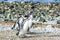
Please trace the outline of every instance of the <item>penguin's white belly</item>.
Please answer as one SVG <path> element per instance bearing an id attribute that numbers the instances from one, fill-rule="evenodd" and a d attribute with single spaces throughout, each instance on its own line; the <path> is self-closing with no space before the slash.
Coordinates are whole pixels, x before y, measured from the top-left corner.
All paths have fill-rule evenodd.
<path id="1" fill-rule="evenodd" d="M 29 29 L 32 25 L 32 20 L 29 20 Z"/>
<path id="2" fill-rule="evenodd" d="M 22 23 L 23 21 L 23 19 L 19 19 L 19 23 Z"/>
<path id="3" fill-rule="evenodd" d="M 15 30 L 18 26 L 18 24 L 16 23 Z"/>
<path id="4" fill-rule="evenodd" d="M 29 21 L 26 21 L 23 27 L 23 30 L 27 30 L 29 26 Z"/>

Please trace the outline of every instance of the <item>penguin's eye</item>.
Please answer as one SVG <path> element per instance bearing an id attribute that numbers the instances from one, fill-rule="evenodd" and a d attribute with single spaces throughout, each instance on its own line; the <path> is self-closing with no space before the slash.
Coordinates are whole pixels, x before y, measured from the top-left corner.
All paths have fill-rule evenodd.
<path id="1" fill-rule="evenodd" d="M 28 17 L 28 15 L 25 15 L 25 17 Z"/>

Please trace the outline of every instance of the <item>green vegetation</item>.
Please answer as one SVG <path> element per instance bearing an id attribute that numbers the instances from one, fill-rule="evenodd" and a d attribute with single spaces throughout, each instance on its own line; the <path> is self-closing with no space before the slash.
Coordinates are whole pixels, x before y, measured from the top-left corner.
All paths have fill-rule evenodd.
<path id="1" fill-rule="evenodd" d="M 41 17 L 43 15 L 46 19 L 46 21 L 51 19 L 52 18 L 49 19 L 48 17 L 56 17 L 60 16 L 60 10 L 59 6 L 60 8 L 60 3 L 48 3 L 47 5 L 43 3 L 35 3 L 29 2 L 31 3 L 21 2 L 11 2 L 13 3 L 5 2 L 0 2 L 0 21 L 3 20 L 7 20 L 5 19 L 10 20 L 16 20 L 18 16 L 17 14 L 19 13 L 23 15 L 28 14 L 28 12 L 32 10 L 33 9 L 34 9 L 33 12 L 32 16 L 33 14 L 34 18 L 39 17 Z"/>

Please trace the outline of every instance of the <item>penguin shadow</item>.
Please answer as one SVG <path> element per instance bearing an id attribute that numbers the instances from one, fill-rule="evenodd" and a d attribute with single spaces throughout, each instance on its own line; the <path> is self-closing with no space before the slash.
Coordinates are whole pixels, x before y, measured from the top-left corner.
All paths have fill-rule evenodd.
<path id="1" fill-rule="evenodd" d="M 32 38 L 33 36 L 28 34 L 28 35 L 22 37 L 18 36 L 18 32 L 17 35 L 16 33 L 17 37 L 22 38 Z"/>
<path id="2" fill-rule="evenodd" d="M 18 36 L 20 38 L 31 38 L 35 36 L 26 36 L 22 37 Z"/>
<path id="3" fill-rule="evenodd" d="M 18 36 L 20 38 L 28 38 L 39 37 L 35 35 L 37 33 L 27 33 L 27 35 L 22 37 Z"/>
<path id="4" fill-rule="evenodd" d="M 21 38 L 32 38 L 32 36 L 25 36 L 23 37 L 18 37 Z"/>

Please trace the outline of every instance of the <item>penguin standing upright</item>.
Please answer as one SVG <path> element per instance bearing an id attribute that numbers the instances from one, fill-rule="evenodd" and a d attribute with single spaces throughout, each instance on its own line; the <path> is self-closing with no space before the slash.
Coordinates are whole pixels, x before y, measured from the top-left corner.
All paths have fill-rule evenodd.
<path id="1" fill-rule="evenodd" d="M 28 32 L 29 30 L 32 26 L 32 22 L 33 16 L 31 14 L 29 17 L 29 25 Z"/>
<path id="2" fill-rule="evenodd" d="M 34 16 L 30 15 L 29 16 L 26 20 L 23 26 L 23 29 L 19 32 L 19 36 L 22 37 L 28 36 L 26 35 L 25 35 L 29 30 L 30 29 L 32 25 L 32 21 L 33 17 Z"/>
<path id="3" fill-rule="evenodd" d="M 29 25 L 29 23 L 28 19 L 27 19 L 24 24 L 23 27 L 23 28 L 19 33 L 20 38 L 21 37 L 25 36 L 25 35 L 27 32 Z"/>
<path id="4" fill-rule="evenodd" d="M 24 17 L 20 15 L 20 17 L 18 17 L 17 21 L 15 23 L 12 28 L 13 29 L 18 29 L 19 32 L 22 27 L 24 18 L 22 18 Z"/>

